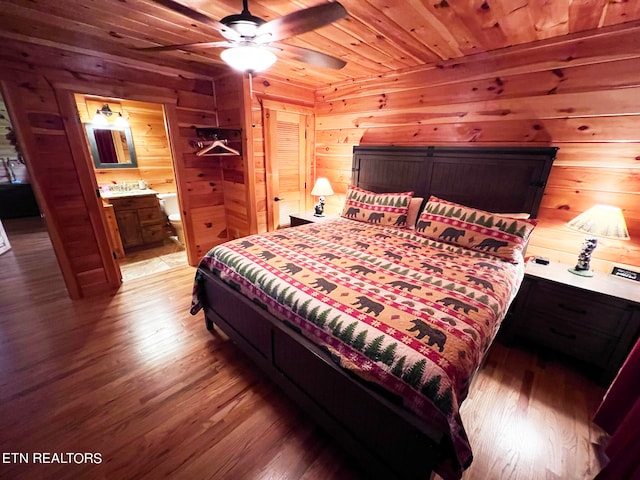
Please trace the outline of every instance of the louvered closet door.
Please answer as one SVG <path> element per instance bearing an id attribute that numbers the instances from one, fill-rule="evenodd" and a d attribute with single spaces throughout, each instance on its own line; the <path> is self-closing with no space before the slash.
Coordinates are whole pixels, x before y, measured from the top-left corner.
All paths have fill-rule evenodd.
<path id="1" fill-rule="evenodd" d="M 305 202 L 306 150 L 305 131 L 306 115 L 298 113 L 287 112 L 271 109 L 265 109 L 265 116 L 266 134 L 269 139 L 265 139 L 267 154 L 266 165 L 267 171 L 268 221 L 271 230 L 291 225 L 289 214 L 305 212 Z"/>

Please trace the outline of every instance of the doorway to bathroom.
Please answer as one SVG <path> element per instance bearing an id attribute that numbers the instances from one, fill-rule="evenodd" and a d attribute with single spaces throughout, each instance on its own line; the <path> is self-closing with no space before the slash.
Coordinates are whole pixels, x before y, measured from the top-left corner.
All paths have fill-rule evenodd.
<path id="1" fill-rule="evenodd" d="M 123 282 L 188 264 L 184 243 L 172 156 L 167 133 L 164 110 L 161 104 L 75 93 L 74 98 L 85 133 L 93 164 L 93 169 L 103 206 L 103 215 L 108 233 L 110 246 L 119 265 Z"/>

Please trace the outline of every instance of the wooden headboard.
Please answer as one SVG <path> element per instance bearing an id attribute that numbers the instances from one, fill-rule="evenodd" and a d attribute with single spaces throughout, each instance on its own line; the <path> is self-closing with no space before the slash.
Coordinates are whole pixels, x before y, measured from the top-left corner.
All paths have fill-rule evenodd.
<path id="1" fill-rule="evenodd" d="M 356 146 L 353 151 L 352 184 L 376 192 L 391 192 L 414 191 L 414 197 L 423 197 L 426 201 L 430 195 L 472 207 L 498 213 L 527 212 L 536 217 L 549 173 L 558 148 L 554 147 L 442 147 L 438 146 L 416 147 L 392 147 Z"/>

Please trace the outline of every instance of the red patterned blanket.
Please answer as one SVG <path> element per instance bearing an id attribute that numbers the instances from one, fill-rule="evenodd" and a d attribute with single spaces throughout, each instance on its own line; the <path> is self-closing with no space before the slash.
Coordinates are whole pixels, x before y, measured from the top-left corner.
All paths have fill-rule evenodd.
<path id="1" fill-rule="evenodd" d="M 340 218 L 335 220 L 246 237 L 215 247 L 201 261 L 200 267 L 219 273 L 220 277 L 277 317 L 297 325 L 305 336 L 329 349 L 339 360 L 341 365 L 367 380 L 375 382 L 402 398 L 405 406 L 450 437 L 455 451 L 454 457 L 446 460 L 436 471 L 446 478 L 456 478 L 472 462 L 471 449 L 459 415 L 460 404 L 466 396 L 471 379 L 491 343 L 522 280 L 523 264 L 515 265 L 485 254 L 414 235 L 410 230 L 379 226 Z M 191 311 L 195 314 L 200 308 L 197 281 Z"/>

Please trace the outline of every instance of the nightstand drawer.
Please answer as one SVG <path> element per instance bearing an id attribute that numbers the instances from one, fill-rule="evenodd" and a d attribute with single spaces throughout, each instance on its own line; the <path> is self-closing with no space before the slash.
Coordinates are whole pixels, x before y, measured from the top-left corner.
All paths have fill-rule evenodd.
<path id="1" fill-rule="evenodd" d="M 569 265 L 551 262 L 548 266 L 529 262 L 526 267 L 524 280 L 510 311 L 506 338 L 520 338 L 530 344 L 539 344 L 582 362 L 586 365 L 585 371 L 596 378 L 605 388 L 618 371 L 640 332 L 640 295 L 634 282 L 598 273 L 592 278 L 581 277 L 568 272 Z"/>
<path id="2" fill-rule="evenodd" d="M 569 321 L 583 326 L 584 330 L 601 332 L 607 336 L 619 338 L 630 315 L 629 311 L 617 305 L 603 301 L 602 297 L 595 299 L 588 292 L 583 294 L 575 293 L 572 289 L 546 284 L 541 284 L 536 286 L 531 293 L 527 303 L 528 307 L 543 315 L 537 316 L 552 317 L 563 322 Z"/>
<path id="3" fill-rule="evenodd" d="M 592 330 L 589 325 L 567 321 L 538 312 L 531 312 L 522 327 L 526 336 L 541 344 L 567 355 L 602 367 L 606 366 L 615 348 L 618 338 Z"/>

